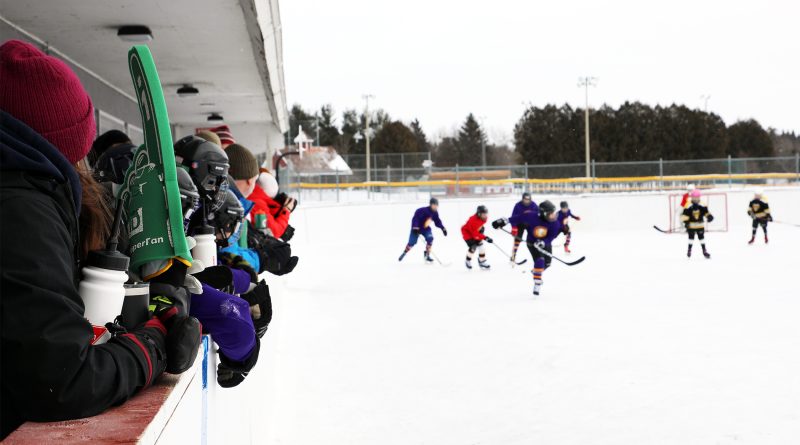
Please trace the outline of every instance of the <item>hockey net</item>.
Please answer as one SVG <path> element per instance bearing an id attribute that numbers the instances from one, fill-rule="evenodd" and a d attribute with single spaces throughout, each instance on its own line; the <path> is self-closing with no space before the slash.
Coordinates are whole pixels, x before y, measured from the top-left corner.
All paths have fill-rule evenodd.
<path id="1" fill-rule="evenodd" d="M 713 193 L 703 193 L 700 200 L 702 205 L 708 207 L 710 213 L 714 216 L 714 220 L 710 223 L 706 223 L 706 230 L 714 232 L 728 232 L 728 205 L 726 193 Z M 681 232 L 685 231 L 683 224 L 680 217 L 684 208 L 680 206 L 684 194 L 669 194 L 669 201 L 670 232 Z"/>

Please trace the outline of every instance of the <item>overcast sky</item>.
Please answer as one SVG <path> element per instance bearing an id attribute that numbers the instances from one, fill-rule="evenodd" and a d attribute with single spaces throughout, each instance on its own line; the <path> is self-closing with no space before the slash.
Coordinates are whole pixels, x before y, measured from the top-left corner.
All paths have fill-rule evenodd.
<path id="1" fill-rule="evenodd" d="M 638 100 L 652 105 L 677 103 L 703 108 L 702 95 L 710 95 L 708 110 L 720 114 L 728 125 L 740 119 L 755 118 L 764 126 L 800 132 L 800 0 L 721 1 L 679 0 L 662 1 L 628 0 L 603 1 L 513 0 L 472 1 L 462 0 L 286 0 L 281 2 L 286 83 L 289 101 L 313 109 L 330 102 L 338 113 L 347 108 L 364 106 L 363 93 L 374 94 L 373 105 L 387 110 L 392 117 L 406 122 L 418 117 L 429 136 L 438 137 L 458 126 L 469 111 L 483 117 L 491 139 L 496 142 L 511 138 L 514 125 L 528 102 L 538 106 L 553 103 L 583 106 L 584 91 L 576 85 L 580 75 L 597 76 L 597 86 L 589 90 L 590 107 Z"/>

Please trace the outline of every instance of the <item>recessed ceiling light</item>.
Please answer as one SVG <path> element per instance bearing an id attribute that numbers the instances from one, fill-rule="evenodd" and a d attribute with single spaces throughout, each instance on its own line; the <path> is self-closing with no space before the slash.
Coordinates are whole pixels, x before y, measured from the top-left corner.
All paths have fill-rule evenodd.
<path id="1" fill-rule="evenodd" d="M 209 115 L 207 119 L 209 121 L 224 121 L 223 116 L 217 113 L 213 113 Z"/>
<path id="2" fill-rule="evenodd" d="M 131 42 L 146 42 L 153 39 L 152 33 L 148 26 L 140 25 L 126 25 L 118 28 L 117 35 L 121 40 Z"/>
<path id="3" fill-rule="evenodd" d="M 185 97 L 194 96 L 198 94 L 199 94 L 199 90 L 193 86 L 189 84 L 185 84 L 177 90 L 177 94 L 181 97 Z"/>

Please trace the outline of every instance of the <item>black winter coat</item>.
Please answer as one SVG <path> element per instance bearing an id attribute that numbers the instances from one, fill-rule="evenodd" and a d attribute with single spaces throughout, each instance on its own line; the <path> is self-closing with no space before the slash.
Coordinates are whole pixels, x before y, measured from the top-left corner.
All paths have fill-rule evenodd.
<path id="1" fill-rule="evenodd" d="M 96 415 L 110 407 L 122 403 L 157 377 L 156 347 L 131 335 L 116 337 L 106 344 L 92 347 L 93 332 L 90 323 L 83 318 L 84 306 L 77 290 L 80 278 L 78 224 L 81 191 L 79 179 L 74 169 L 55 147 L 24 124 L 0 110 L 0 299 L 2 341 L 0 345 L 0 377 L 1 383 L 0 440 L 26 421 L 57 421 Z"/>

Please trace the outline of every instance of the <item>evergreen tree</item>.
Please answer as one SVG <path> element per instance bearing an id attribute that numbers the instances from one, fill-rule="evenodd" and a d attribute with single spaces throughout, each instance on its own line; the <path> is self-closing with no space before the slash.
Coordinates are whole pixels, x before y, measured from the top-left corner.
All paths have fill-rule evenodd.
<path id="1" fill-rule="evenodd" d="M 482 146 L 487 142 L 483 131 L 480 125 L 471 112 L 461 127 L 457 139 L 458 145 L 457 154 L 457 161 L 458 165 L 473 166 L 481 165 L 482 159 Z"/>
<path id="2" fill-rule="evenodd" d="M 728 133 L 730 141 L 730 154 L 739 157 L 767 157 L 774 156 L 774 151 L 773 142 L 767 131 L 763 129 L 759 123 L 752 119 L 737 122 L 728 128 Z"/>
<path id="3" fill-rule="evenodd" d="M 426 135 L 423 130 L 417 118 L 411 122 L 411 129 L 417 141 L 418 150 L 424 152 L 430 151 L 431 145 L 427 139 Z"/>
<path id="4" fill-rule="evenodd" d="M 333 108 L 329 103 L 321 107 L 317 115 L 318 118 L 320 139 L 319 144 L 322 146 L 336 146 L 340 136 L 340 134 L 335 122 L 335 116 Z"/>
<path id="5" fill-rule="evenodd" d="M 393 121 L 384 124 L 377 133 L 373 142 L 375 153 L 410 153 L 419 151 L 418 141 L 412 130 L 400 121 Z"/>

